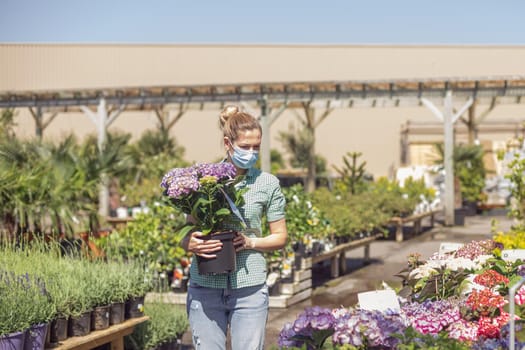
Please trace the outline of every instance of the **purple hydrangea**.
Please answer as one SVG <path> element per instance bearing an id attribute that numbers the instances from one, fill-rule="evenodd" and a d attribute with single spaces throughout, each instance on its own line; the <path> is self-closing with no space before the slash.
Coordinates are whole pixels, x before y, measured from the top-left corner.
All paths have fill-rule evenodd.
<path id="1" fill-rule="evenodd" d="M 341 345 L 346 344 L 358 347 L 373 347 L 394 348 L 399 341 L 399 339 L 392 336 L 394 334 L 403 332 L 407 326 L 407 322 L 400 313 L 393 310 L 389 310 L 385 312 L 359 309 L 352 309 L 347 314 L 337 318 L 337 322 L 334 326 L 335 331 L 332 337 L 333 343 Z"/>
<path id="2" fill-rule="evenodd" d="M 450 325 L 460 320 L 461 318 L 459 307 L 456 303 L 453 303 L 448 300 L 440 300 L 436 301 L 426 300 L 421 303 L 411 303 L 405 304 L 401 309 L 411 324 L 415 329 L 423 334 L 436 334 Z"/>
<path id="3" fill-rule="evenodd" d="M 306 336 L 311 336 L 313 331 L 320 330 L 324 330 L 328 329 L 334 325 L 335 319 L 330 309 L 324 308 L 317 306 L 306 308 L 304 312 L 300 314 L 296 320 L 293 325 L 293 330 L 298 334 Z"/>
<path id="4" fill-rule="evenodd" d="M 219 180 L 233 178 L 236 176 L 236 170 L 235 166 L 231 163 L 227 162 L 223 162 L 219 163 L 203 163 L 197 164 L 192 167 L 196 172 L 199 178 L 206 176 L 211 176 L 215 177 Z"/>
<path id="5" fill-rule="evenodd" d="M 295 332 L 293 328 L 293 324 L 288 322 L 284 326 L 280 332 L 278 339 L 278 343 L 279 347 L 283 348 L 292 347 L 299 347 L 303 344 L 302 343 L 294 338 L 297 334 Z"/>
<path id="6" fill-rule="evenodd" d="M 165 190 L 166 194 L 171 198 L 180 198 L 185 195 L 189 194 L 190 192 L 195 191 L 199 188 L 199 183 L 197 173 L 194 169 L 190 168 L 176 168 L 171 170 L 166 174 L 164 176 L 162 180 L 161 185 Z"/>
<path id="7" fill-rule="evenodd" d="M 297 318 L 293 324 L 287 322 L 280 333 L 278 343 L 280 347 L 298 347 L 306 345 L 307 349 L 316 349 L 321 346 L 325 339 L 331 335 L 335 321 L 335 317 L 330 309 L 314 306 L 315 307 L 306 308 Z"/>

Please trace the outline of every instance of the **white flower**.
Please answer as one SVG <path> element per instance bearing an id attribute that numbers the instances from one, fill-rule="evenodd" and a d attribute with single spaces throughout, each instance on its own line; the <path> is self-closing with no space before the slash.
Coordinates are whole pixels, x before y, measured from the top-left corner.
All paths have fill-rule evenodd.
<path id="1" fill-rule="evenodd" d="M 428 264 L 424 264 L 410 272 L 409 277 L 411 279 L 416 278 L 414 279 L 419 279 L 431 276 L 432 275 L 437 274 L 437 270 L 432 267 Z"/>
<path id="2" fill-rule="evenodd" d="M 476 264 L 476 269 L 480 269 L 485 265 L 488 260 L 489 259 L 493 257 L 493 255 L 480 255 L 474 259 L 474 261 Z"/>

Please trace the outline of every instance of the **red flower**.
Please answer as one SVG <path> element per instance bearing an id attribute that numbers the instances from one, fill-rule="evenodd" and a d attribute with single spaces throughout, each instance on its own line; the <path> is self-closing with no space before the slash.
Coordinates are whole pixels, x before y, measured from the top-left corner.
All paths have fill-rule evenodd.
<path id="1" fill-rule="evenodd" d="M 507 323 L 510 317 L 509 313 L 503 312 L 499 316 L 494 318 L 486 317 L 481 317 L 478 322 L 478 336 L 484 336 L 490 338 L 495 338 L 499 337 L 501 327 Z"/>
<path id="2" fill-rule="evenodd" d="M 474 281 L 475 283 L 491 288 L 499 284 L 507 284 L 509 283 L 509 279 L 497 272 L 493 270 L 487 270 L 482 273 L 476 276 L 475 275 Z"/>
<path id="3" fill-rule="evenodd" d="M 472 310 L 478 311 L 481 316 L 490 316 L 498 309 L 505 305 L 506 301 L 504 297 L 494 292 L 489 289 L 484 289 L 479 291 L 474 289 L 467 299 L 466 304 L 470 306 Z"/>

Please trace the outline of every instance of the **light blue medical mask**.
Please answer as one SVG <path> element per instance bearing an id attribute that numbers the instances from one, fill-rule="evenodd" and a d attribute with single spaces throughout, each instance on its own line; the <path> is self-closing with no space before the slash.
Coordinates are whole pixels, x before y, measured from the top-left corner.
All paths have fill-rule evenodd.
<path id="1" fill-rule="evenodd" d="M 232 145 L 233 151 L 233 155 L 229 154 L 234 165 L 242 169 L 249 169 L 255 164 L 258 159 L 258 151 L 245 150 Z"/>

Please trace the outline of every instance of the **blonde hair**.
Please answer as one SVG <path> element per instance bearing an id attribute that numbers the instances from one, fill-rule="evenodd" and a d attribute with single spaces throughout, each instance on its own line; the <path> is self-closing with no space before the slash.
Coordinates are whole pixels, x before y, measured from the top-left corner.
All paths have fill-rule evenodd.
<path id="1" fill-rule="evenodd" d="M 262 134 L 262 129 L 260 124 L 257 119 L 250 114 L 245 112 L 241 111 L 238 106 L 228 105 L 222 111 L 219 116 L 220 120 L 220 127 L 223 132 L 224 136 L 229 138 L 230 141 L 233 142 L 238 139 L 239 132 L 250 130 L 258 129 Z"/>

